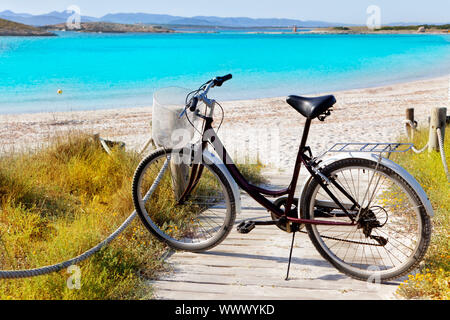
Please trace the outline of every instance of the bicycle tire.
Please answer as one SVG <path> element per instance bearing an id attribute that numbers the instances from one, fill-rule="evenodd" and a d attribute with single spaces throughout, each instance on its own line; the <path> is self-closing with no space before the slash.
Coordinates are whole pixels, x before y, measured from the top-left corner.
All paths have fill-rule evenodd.
<path id="1" fill-rule="evenodd" d="M 353 266 L 345 261 L 334 252 L 326 242 L 339 241 L 332 239 L 326 239 L 326 235 L 321 236 L 318 230 L 319 227 L 310 224 L 306 226 L 309 237 L 315 247 L 322 256 L 341 272 L 355 279 L 374 282 L 379 281 L 381 282 L 396 279 L 409 273 L 416 268 L 424 256 L 430 243 L 432 226 L 430 218 L 427 214 L 421 201 L 414 189 L 406 180 L 389 168 L 376 162 L 365 159 L 355 158 L 347 158 L 331 163 L 321 170 L 324 175 L 329 178 L 337 172 L 342 173 L 343 169 L 360 168 L 365 168 L 368 170 L 375 170 L 379 172 L 378 174 L 388 177 L 398 184 L 416 206 L 413 207 L 420 226 L 419 238 L 413 252 L 411 252 L 406 260 L 400 265 L 389 269 L 383 270 L 367 267 L 364 271 L 362 262 L 360 268 Z M 306 219 L 313 219 L 314 215 L 316 200 L 320 187 L 319 183 L 313 178 L 303 193 L 301 208 L 301 216 Z M 378 248 L 374 249 L 370 248 L 370 250 L 379 250 Z M 359 249 L 353 249 L 356 253 Z M 392 244 L 394 239 L 390 239 Z M 361 250 L 365 252 L 365 247 Z"/>
<path id="2" fill-rule="evenodd" d="M 141 161 L 134 174 L 132 186 L 133 201 L 137 213 L 145 227 L 156 237 L 161 241 L 165 243 L 172 248 L 178 250 L 194 252 L 199 252 L 208 250 L 220 244 L 227 236 L 231 230 L 234 224 L 236 216 L 236 211 L 234 194 L 230 185 L 227 179 L 220 170 L 214 163 L 209 163 L 203 162 L 203 165 L 207 172 L 217 178 L 221 185 L 224 195 L 226 211 L 222 225 L 220 225 L 220 230 L 211 238 L 201 242 L 195 243 L 182 242 L 174 238 L 161 229 L 148 213 L 142 203 L 142 195 L 139 194 L 139 185 L 145 172 L 156 160 L 164 157 L 172 153 L 172 149 L 159 149 L 154 151 Z M 203 172 L 202 177 L 206 174 Z"/>

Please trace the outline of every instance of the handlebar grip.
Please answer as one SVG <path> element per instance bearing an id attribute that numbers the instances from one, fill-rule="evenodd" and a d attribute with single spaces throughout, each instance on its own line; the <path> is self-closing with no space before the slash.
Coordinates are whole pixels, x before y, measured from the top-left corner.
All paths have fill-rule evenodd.
<path id="1" fill-rule="evenodd" d="M 197 109 L 198 99 L 197 97 L 193 97 L 190 104 L 189 109 L 192 113 L 193 112 Z"/>
<path id="2" fill-rule="evenodd" d="M 221 77 L 217 77 L 213 80 L 214 82 L 214 86 L 216 86 L 220 87 L 224 82 L 229 80 L 232 79 L 232 74 L 229 74 Z"/>
<path id="3" fill-rule="evenodd" d="M 224 82 L 228 80 L 232 79 L 232 74 L 228 74 L 226 75 L 222 77 L 221 77 L 223 81 Z"/>

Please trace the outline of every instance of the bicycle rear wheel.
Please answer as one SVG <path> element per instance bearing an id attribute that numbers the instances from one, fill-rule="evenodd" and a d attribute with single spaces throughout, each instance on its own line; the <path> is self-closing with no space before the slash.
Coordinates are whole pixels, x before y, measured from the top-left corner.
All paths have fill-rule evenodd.
<path id="1" fill-rule="evenodd" d="M 359 280 L 384 281 L 394 279 L 406 274 L 415 268 L 423 258 L 429 245 L 431 234 L 431 222 L 416 192 L 402 177 L 387 167 L 374 161 L 363 159 L 349 158 L 334 162 L 322 169 L 322 173 L 330 179 L 334 179 L 360 205 L 360 209 L 352 207 L 352 202 L 332 184 L 327 185 L 348 212 L 359 221 L 358 226 L 306 225 L 309 237 L 321 255 L 340 271 Z M 302 216 L 307 219 L 350 222 L 350 218 L 337 206 L 317 181 L 313 179 L 305 191 L 302 203 Z"/>
<path id="2" fill-rule="evenodd" d="M 153 152 L 142 161 L 136 170 L 133 181 L 133 199 L 136 211 L 147 229 L 159 239 L 175 249 L 196 252 L 210 249 L 223 241 L 230 231 L 234 223 L 236 214 L 234 195 L 228 181 L 214 163 L 203 163 L 201 176 L 194 188 L 184 202 L 179 203 L 177 194 L 174 189 L 174 181 L 172 177 L 171 163 L 173 154 L 171 150 L 160 149 Z M 186 165 L 189 178 L 193 171 L 192 166 Z"/>

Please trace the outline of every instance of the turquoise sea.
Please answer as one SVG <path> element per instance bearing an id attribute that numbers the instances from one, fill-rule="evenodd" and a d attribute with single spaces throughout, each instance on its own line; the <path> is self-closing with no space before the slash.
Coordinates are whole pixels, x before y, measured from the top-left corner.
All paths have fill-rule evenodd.
<path id="1" fill-rule="evenodd" d="M 194 88 L 214 76 L 232 73 L 234 78 L 221 88 L 212 92 L 217 99 L 240 99 L 282 96 L 290 94 L 305 95 L 338 90 L 381 85 L 450 74 L 450 35 L 320 35 L 278 34 L 248 34 L 237 32 L 206 34 L 84 34 L 68 32 L 60 32 L 58 37 L 0 37 L 0 113 L 45 112 L 145 106 L 151 106 L 154 89 L 170 86 Z M 64 93 L 57 95 L 58 88 Z"/>

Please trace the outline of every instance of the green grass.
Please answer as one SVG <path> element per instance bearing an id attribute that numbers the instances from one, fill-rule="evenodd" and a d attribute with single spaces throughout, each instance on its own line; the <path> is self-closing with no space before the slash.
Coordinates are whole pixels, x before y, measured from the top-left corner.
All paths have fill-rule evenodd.
<path id="1" fill-rule="evenodd" d="M 450 299 L 450 189 L 450 185 L 447 180 L 443 167 L 439 153 L 435 152 L 429 153 L 426 151 L 420 154 L 416 154 L 411 151 L 406 154 L 400 154 L 392 159 L 401 165 L 417 179 L 427 194 L 432 204 L 435 214 L 433 220 L 433 230 L 431 244 L 425 257 L 423 266 L 421 268 L 420 272 L 413 276 L 400 285 L 398 293 L 406 298 L 433 299 Z M 425 145 L 428 139 L 428 130 L 423 129 L 415 133 L 414 144 L 417 148 Z M 447 163 L 450 163 L 450 127 L 447 126 L 444 145 L 447 159 Z"/>
<path id="2" fill-rule="evenodd" d="M 63 261 L 80 254 L 105 238 L 121 224 L 134 209 L 131 197 L 132 177 L 140 159 L 136 154 L 115 149 L 111 156 L 104 152 L 99 144 L 86 135 L 74 134 L 57 140 L 50 146 L 34 153 L 5 155 L 0 158 L 0 270 L 35 268 Z M 151 289 L 146 281 L 157 276 L 165 267 L 161 257 L 167 248 L 148 233 L 137 218 L 116 240 L 91 258 L 79 264 L 81 271 L 81 290 L 70 290 L 66 283 L 70 275 L 65 270 L 49 275 L 25 279 L 0 280 L 0 299 L 134 299 L 151 298 Z M 260 166 L 240 166 L 254 181 L 259 179 Z"/>

